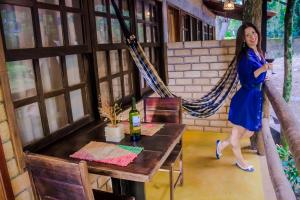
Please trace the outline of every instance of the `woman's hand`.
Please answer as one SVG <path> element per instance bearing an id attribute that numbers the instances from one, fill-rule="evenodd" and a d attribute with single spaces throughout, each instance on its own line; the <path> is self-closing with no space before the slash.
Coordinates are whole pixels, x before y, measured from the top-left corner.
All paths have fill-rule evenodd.
<path id="1" fill-rule="evenodd" d="M 265 63 L 262 67 L 263 71 L 266 72 L 267 70 L 272 69 L 273 65 L 272 63 Z"/>
<path id="2" fill-rule="evenodd" d="M 273 64 L 271 63 L 265 63 L 264 65 L 259 68 L 255 71 L 254 72 L 254 77 L 257 78 L 261 73 L 265 72 L 270 69 L 272 68 Z"/>

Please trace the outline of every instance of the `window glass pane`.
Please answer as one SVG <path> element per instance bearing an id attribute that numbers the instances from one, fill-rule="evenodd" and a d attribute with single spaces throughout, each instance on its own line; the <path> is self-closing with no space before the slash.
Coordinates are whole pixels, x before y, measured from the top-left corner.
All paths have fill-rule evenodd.
<path id="1" fill-rule="evenodd" d="M 2 19 L 5 41 L 6 47 L 7 49 L 30 48 L 34 48 L 35 46 L 34 36 L 33 31 L 31 11 L 30 8 L 17 6 L 5 5 L 1 5 L 0 3 L 0 10 Z"/>
<path id="2" fill-rule="evenodd" d="M 110 104 L 111 100 L 110 102 L 110 97 L 109 86 L 107 81 L 100 83 L 100 91 L 102 106 L 104 102 L 105 103 Z"/>
<path id="3" fill-rule="evenodd" d="M 102 51 L 98 52 L 97 53 L 97 60 L 98 72 L 98 76 L 99 78 L 103 78 L 103 77 L 107 76 L 107 61 L 106 52 Z"/>
<path id="4" fill-rule="evenodd" d="M 29 97 L 35 96 L 37 94 L 36 92 L 35 77 L 33 67 L 32 60 L 21 60 L 23 61 L 19 61 L 7 62 L 7 68 L 10 86 L 11 94 L 14 101 Z"/>
<path id="5" fill-rule="evenodd" d="M 150 21 L 150 11 L 149 4 L 148 3 L 144 3 L 144 7 L 145 11 L 144 9 L 145 15 L 145 19 L 146 21 Z"/>
<path id="6" fill-rule="evenodd" d="M 122 52 L 122 57 L 123 71 L 128 71 L 129 61 L 129 55 L 127 50 L 123 49 Z"/>
<path id="7" fill-rule="evenodd" d="M 143 23 L 138 23 L 138 39 L 140 43 L 143 43 L 144 41 L 144 30 Z"/>
<path id="8" fill-rule="evenodd" d="M 84 115 L 84 110 L 83 105 L 82 94 L 81 89 L 77 89 L 79 90 L 71 91 L 70 94 L 71 105 L 72 111 L 73 121 L 75 121 L 83 117 Z"/>
<path id="9" fill-rule="evenodd" d="M 110 51 L 110 63 L 111 73 L 112 75 L 117 73 L 120 72 L 119 61 L 118 51 L 116 50 L 112 50 L 114 51 Z"/>
<path id="10" fill-rule="evenodd" d="M 15 110 L 17 123 L 20 133 L 21 140 L 23 145 L 24 146 L 43 137 L 43 131 L 40 114 L 39 108 L 37 103 L 33 103 L 25 106 L 20 107 Z"/>
<path id="11" fill-rule="evenodd" d="M 150 26 L 146 26 L 146 40 L 149 44 L 151 41 L 151 27 Z"/>
<path id="12" fill-rule="evenodd" d="M 104 17 L 96 17 L 96 22 L 97 38 L 98 44 L 108 43 L 109 42 L 108 35 L 108 30 L 107 19 Z"/>
<path id="13" fill-rule="evenodd" d="M 128 4 L 128 0 L 122 0 L 122 7 L 123 15 L 125 16 L 129 16 L 129 9 Z"/>
<path id="14" fill-rule="evenodd" d="M 40 70 L 43 88 L 44 92 L 47 92 L 62 88 L 62 76 L 61 65 L 59 57 L 50 57 L 48 58 L 43 58 L 39 59 Z"/>
<path id="15" fill-rule="evenodd" d="M 153 41 L 151 42 L 156 43 L 157 41 L 157 34 L 156 27 L 153 27 L 152 31 L 153 29 Z"/>
<path id="16" fill-rule="evenodd" d="M 39 12 L 39 16 L 40 28 L 42 39 L 42 44 L 44 47 L 48 47 L 61 46 L 63 45 L 62 24 L 61 26 L 61 16 L 59 11 L 48 10 L 44 9 L 39 9 L 38 12 Z"/>
<path id="17" fill-rule="evenodd" d="M 113 98 L 115 102 L 116 101 L 122 98 L 122 93 L 121 88 L 122 88 L 121 84 L 121 80 L 119 76 L 118 78 L 114 78 L 112 81 L 113 94 Z"/>
<path id="18" fill-rule="evenodd" d="M 47 115 L 49 127 L 51 133 L 64 126 L 68 123 L 68 121 L 65 104 L 65 100 L 64 95 L 60 95 L 58 96 L 46 99 L 45 102 Z"/>
<path id="19" fill-rule="evenodd" d="M 66 65 L 68 81 L 68 85 L 74 85 L 80 83 L 81 81 L 79 68 L 84 66 L 83 65 L 83 64 L 81 55 L 68 55 L 64 58 L 66 58 Z"/>
<path id="20" fill-rule="evenodd" d="M 140 86 L 141 88 L 145 88 L 145 83 L 142 73 L 140 73 Z"/>
<path id="21" fill-rule="evenodd" d="M 127 73 L 124 77 L 124 88 L 125 96 L 127 96 L 131 94 L 132 92 L 132 85 L 130 79 L 129 81 L 129 76 Z"/>
<path id="22" fill-rule="evenodd" d="M 155 49 L 156 48 L 151 48 L 152 53 L 151 54 L 151 63 L 155 66 L 153 67 L 157 67 L 156 64 L 156 57 L 155 52 L 156 54 Z"/>
<path id="23" fill-rule="evenodd" d="M 112 37 L 112 42 L 115 43 L 121 43 L 121 32 L 120 25 L 118 19 L 113 19 L 112 17 L 111 21 Z"/>
<path id="24" fill-rule="evenodd" d="M 130 20 L 125 20 L 125 24 L 126 24 L 128 29 L 131 30 Z"/>
<path id="25" fill-rule="evenodd" d="M 59 0 L 38 0 L 36 1 L 50 4 L 54 4 L 58 5 L 59 4 Z"/>
<path id="26" fill-rule="evenodd" d="M 69 44 L 72 45 L 78 45 L 83 44 L 82 26 L 81 15 L 79 14 L 71 13 L 67 13 L 68 24 L 68 28 Z"/>
<path id="27" fill-rule="evenodd" d="M 157 20 L 156 11 L 156 6 L 153 6 L 151 10 L 152 12 L 152 17 L 153 21 L 159 21 Z"/>
<path id="28" fill-rule="evenodd" d="M 95 11 L 102 12 L 106 12 L 106 0 L 94 0 L 95 7 Z"/>
<path id="29" fill-rule="evenodd" d="M 111 1 L 109 1 L 110 5 L 109 4 L 110 8 L 110 13 L 113 15 L 115 15 L 115 10 L 114 9 Z M 119 8 L 119 1 L 117 0 L 115 0 L 115 2 Z"/>
<path id="30" fill-rule="evenodd" d="M 142 4 L 143 3 L 139 0 L 137 1 L 136 2 L 136 13 L 137 19 L 143 19 L 143 15 Z"/>
<path id="31" fill-rule="evenodd" d="M 144 50 L 146 55 L 149 60 L 150 60 L 150 52 L 149 47 L 145 47 Z"/>
<path id="32" fill-rule="evenodd" d="M 68 7 L 80 8 L 80 0 L 65 0 L 65 5 Z"/>

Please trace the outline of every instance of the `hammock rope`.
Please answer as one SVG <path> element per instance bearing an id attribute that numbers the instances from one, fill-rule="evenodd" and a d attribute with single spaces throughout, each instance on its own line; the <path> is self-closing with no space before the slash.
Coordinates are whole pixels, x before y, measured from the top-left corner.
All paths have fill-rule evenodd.
<path id="1" fill-rule="evenodd" d="M 185 110 L 191 115 L 195 117 L 201 118 L 205 118 L 210 116 L 216 113 L 220 107 L 224 104 L 228 96 L 231 96 L 237 87 L 238 83 L 238 76 L 236 66 L 236 58 L 234 57 L 229 66 L 222 77 L 217 83 L 207 94 L 200 98 L 195 100 L 190 100 L 182 99 L 182 105 Z M 134 35 L 130 34 L 129 30 L 126 25 L 123 17 L 121 13 L 114 0 L 111 0 L 112 4 L 124 35 L 126 39 L 127 46 L 131 56 L 139 70 L 149 87 L 161 97 L 176 97 L 163 82 L 157 72 L 155 68 L 151 63 L 147 57 L 143 49 L 139 43 Z"/>

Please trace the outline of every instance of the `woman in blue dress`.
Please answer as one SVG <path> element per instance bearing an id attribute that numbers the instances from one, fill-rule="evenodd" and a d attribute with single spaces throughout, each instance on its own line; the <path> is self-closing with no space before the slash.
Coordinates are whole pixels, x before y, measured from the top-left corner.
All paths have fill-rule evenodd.
<path id="1" fill-rule="evenodd" d="M 258 29 L 251 23 L 244 23 L 238 30 L 236 42 L 236 49 L 237 69 L 241 87 L 233 97 L 231 101 L 228 119 L 233 125 L 232 132 L 228 139 L 223 141 L 217 140 L 216 145 L 216 156 L 218 160 L 221 157 L 223 149 L 230 145 L 232 146 L 232 150 L 236 159 L 236 165 L 241 169 L 252 173 L 254 170 L 253 166 L 248 163 L 244 158 L 241 152 L 240 140 L 244 137 L 251 137 L 254 133 L 256 131 L 260 130 L 261 126 L 262 110 L 262 105 L 263 101 L 261 87 L 266 77 L 266 71 L 273 66 L 272 64 L 266 63 L 260 45 L 261 38 Z"/>

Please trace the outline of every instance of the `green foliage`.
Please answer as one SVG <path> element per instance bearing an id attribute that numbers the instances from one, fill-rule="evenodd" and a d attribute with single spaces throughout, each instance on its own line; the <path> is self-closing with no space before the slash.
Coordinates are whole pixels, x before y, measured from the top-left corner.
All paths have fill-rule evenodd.
<path id="1" fill-rule="evenodd" d="M 284 19 L 286 7 L 286 5 L 282 4 L 277 1 L 270 1 L 272 2 L 268 2 L 268 10 L 276 12 L 277 14 L 273 17 L 267 21 L 267 37 L 270 38 L 283 38 L 284 36 Z M 292 34 L 293 38 L 300 37 L 300 0 L 296 0 L 296 5 L 294 10 L 293 23 L 293 27 Z M 232 38 L 236 38 L 236 33 L 238 28 L 241 24 L 241 21 L 231 19 L 230 22 L 225 38 L 228 39 Z M 286 2 L 286 0 L 285 0 L 281 0 L 279 1 Z"/>
<path id="2" fill-rule="evenodd" d="M 237 31 L 240 26 L 241 26 L 242 22 L 238 20 L 230 19 L 229 25 L 226 33 L 225 34 L 225 39 L 229 39 L 236 38 Z"/>
<path id="3" fill-rule="evenodd" d="M 276 16 L 273 17 L 267 21 L 267 36 L 270 38 L 283 38 L 284 34 L 284 18 L 286 9 L 286 5 L 282 4 L 277 1 L 271 1 L 273 2 L 268 2 L 268 10 L 273 11 L 277 13 Z M 294 38 L 296 37 L 300 37 L 300 0 L 296 0 L 296 5 L 294 10 L 293 21 L 293 29 L 292 34 Z M 286 2 L 286 0 L 281 0 L 282 2 Z"/>
<path id="4" fill-rule="evenodd" d="M 283 161 L 287 161 L 289 158 L 290 154 L 289 149 L 280 145 L 276 145 L 277 151 L 281 160 Z"/>
<path id="5" fill-rule="evenodd" d="M 282 163 L 284 171 L 289 181 L 290 182 L 295 193 L 299 193 L 300 183 L 300 179 L 297 168 L 296 169 L 295 161 L 291 154 L 291 153 L 288 148 L 286 148 L 280 145 L 277 145 L 277 151 L 281 160 L 282 160 Z"/>

